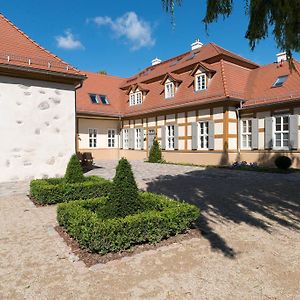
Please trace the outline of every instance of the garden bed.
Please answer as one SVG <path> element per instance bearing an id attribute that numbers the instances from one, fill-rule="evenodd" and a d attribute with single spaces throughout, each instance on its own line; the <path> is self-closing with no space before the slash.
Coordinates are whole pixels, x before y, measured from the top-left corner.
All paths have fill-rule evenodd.
<path id="1" fill-rule="evenodd" d="M 98 197 L 103 196 L 107 196 L 111 190 L 112 186 L 112 182 L 103 178 L 95 176 L 88 176 L 90 177 L 85 177 L 82 181 L 74 183 L 70 183 L 66 182 L 65 178 L 39 179 L 31 181 L 30 186 L 30 193 L 29 198 L 37 205 L 46 205 L 59 203 L 63 202 L 67 202 L 72 200 L 85 199 L 89 199 Z"/>
<path id="2" fill-rule="evenodd" d="M 57 217 L 59 225 L 65 228 L 69 235 L 77 241 L 82 248 L 94 253 L 104 254 L 128 249 L 135 245 L 144 244 L 156 244 L 162 240 L 186 231 L 200 215 L 199 209 L 195 206 L 183 202 L 179 202 L 166 197 L 150 193 L 139 193 L 140 209 L 134 214 L 128 215 L 124 217 L 115 217 L 110 202 L 107 198 L 100 198 L 82 201 L 75 201 L 59 204 L 57 211 Z"/>

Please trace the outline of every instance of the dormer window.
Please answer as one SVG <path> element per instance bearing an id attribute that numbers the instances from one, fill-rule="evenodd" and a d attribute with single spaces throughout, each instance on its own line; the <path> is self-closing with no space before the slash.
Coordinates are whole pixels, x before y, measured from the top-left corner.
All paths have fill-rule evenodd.
<path id="1" fill-rule="evenodd" d="M 206 90 L 207 88 L 207 77 L 205 73 L 202 73 L 195 76 L 195 91 L 197 91 Z"/>
<path id="2" fill-rule="evenodd" d="M 143 95 L 141 91 L 137 91 L 135 92 L 131 92 L 129 96 L 129 105 L 132 106 L 142 104 L 143 100 Z"/>
<path id="3" fill-rule="evenodd" d="M 175 86 L 173 82 L 168 82 L 170 83 L 166 83 L 165 86 L 165 99 L 173 98 L 175 94 Z"/>
<path id="4" fill-rule="evenodd" d="M 92 103 L 96 104 L 100 104 L 101 103 L 105 105 L 108 105 L 109 103 L 109 101 L 106 95 L 94 94 L 89 94 L 90 99 Z"/>

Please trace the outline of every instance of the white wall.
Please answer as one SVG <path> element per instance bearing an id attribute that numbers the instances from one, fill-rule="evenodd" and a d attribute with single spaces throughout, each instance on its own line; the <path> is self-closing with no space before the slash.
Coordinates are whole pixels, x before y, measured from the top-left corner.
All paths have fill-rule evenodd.
<path id="1" fill-rule="evenodd" d="M 75 152 L 75 94 L 74 87 L 70 85 L 40 81 L 15 78 L 0 76 L 0 139 L 1 143 L 0 168 L 0 182 L 30 179 L 32 178 L 55 177 L 64 175 L 65 169 L 70 156 Z"/>

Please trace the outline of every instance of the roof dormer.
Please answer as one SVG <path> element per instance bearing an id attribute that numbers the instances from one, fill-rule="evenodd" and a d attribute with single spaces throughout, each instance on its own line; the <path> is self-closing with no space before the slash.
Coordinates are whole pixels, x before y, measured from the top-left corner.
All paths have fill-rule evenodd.
<path id="1" fill-rule="evenodd" d="M 161 84 L 165 86 L 164 87 L 165 99 L 168 99 L 173 98 L 178 87 L 182 81 L 183 80 L 181 80 L 175 76 L 168 73 L 167 73 L 161 82 Z"/>

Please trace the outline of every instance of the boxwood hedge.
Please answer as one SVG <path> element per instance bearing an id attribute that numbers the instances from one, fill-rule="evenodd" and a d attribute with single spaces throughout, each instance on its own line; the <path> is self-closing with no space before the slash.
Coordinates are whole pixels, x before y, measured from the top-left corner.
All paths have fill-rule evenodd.
<path id="1" fill-rule="evenodd" d="M 57 215 L 58 223 L 65 228 L 70 235 L 77 240 L 82 247 L 94 252 L 102 254 L 126 249 L 136 244 L 145 243 L 155 243 L 165 238 L 185 231 L 200 215 L 199 209 L 195 206 L 183 202 L 179 202 L 166 197 L 150 193 L 139 193 L 140 200 L 144 208 L 135 214 L 124 217 L 113 217 L 109 199 L 104 197 L 95 199 L 82 201 L 82 200 L 59 204 L 57 211 Z"/>
<path id="2" fill-rule="evenodd" d="M 43 179 L 39 179 L 31 181 L 30 186 L 30 196 L 34 198 L 36 202 L 42 205 L 50 204 L 54 204 L 62 202 L 67 202 L 71 200 L 86 199 L 90 199 L 102 196 L 106 196 L 110 193 L 112 186 L 112 182 L 105 179 L 95 176 L 84 177 L 84 179 L 82 182 L 72 183 L 68 183 L 62 178 Z"/>

